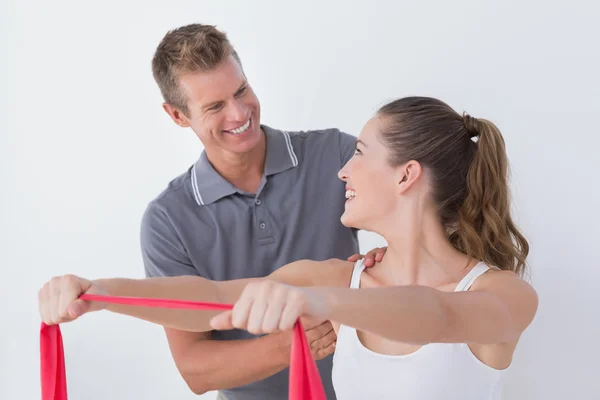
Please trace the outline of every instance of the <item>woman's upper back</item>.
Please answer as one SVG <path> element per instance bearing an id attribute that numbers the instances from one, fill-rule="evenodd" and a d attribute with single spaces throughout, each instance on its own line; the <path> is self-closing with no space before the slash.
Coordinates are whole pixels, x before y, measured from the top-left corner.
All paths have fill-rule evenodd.
<path id="1" fill-rule="evenodd" d="M 342 400 L 371 398 L 376 399 L 416 399 L 420 400 L 447 399 L 461 399 L 494 400 L 500 398 L 502 379 L 506 370 L 495 369 L 481 362 L 473 353 L 468 344 L 431 344 L 425 345 L 405 355 L 387 355 L 371 350 L 362 343 L 358 332 L 351 327 L 340 325 L 338 332 L 338 337 L 334 356 L 333 381 L 338 399 Z M 487 264 L 479 263 L 456 285 L 455 291 L 466 291 L 480 275 L 488 270 Z M 354 266 L 349 286 L 357 289 L 360 285 L 360 277 L 364 267 L 360 260 Z"/>

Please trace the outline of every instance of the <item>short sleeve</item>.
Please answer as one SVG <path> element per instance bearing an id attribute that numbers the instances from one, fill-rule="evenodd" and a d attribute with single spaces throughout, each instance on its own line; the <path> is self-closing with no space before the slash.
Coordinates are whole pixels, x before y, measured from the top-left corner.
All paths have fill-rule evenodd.
<path id="1" fill-rule="evenodd" d="M 140 230 L 140 240 L 142 256 L 146 277 L 156 277 L 190 275 L 199 275 L 198 271 L 193 265 L 182 243 L 166 213 L 155 204 L 151 203 L 146 209 L 143 215 Z"/>
<path id="2" fill-rule="evenodd" d="M 346 133 L 340 131 L 339 141 L 341 157 L 341 165 L 344 166 L 353 156 L 355 151 L 356 141 L 356 137 Z"/>

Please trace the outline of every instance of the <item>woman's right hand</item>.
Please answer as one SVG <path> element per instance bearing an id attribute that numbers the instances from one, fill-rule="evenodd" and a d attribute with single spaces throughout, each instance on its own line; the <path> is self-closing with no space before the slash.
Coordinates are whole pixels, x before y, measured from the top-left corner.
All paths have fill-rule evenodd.
<path id="1" fill-rule="evenodd" d="M 38 300 L 39 312 L 43 322 L 48 325 L 58 324 L 72 321 L 86 313 L 103 309 L 105 305 L 99 302 L 84 301 L 78 298 L 84 293 L 95 294 L 106 294 L 104 290 L 97 284 L 83 278 L 73 275 L 63 275 L 65 276 L 54 277 L 41 288 L 38 293 Z"/>

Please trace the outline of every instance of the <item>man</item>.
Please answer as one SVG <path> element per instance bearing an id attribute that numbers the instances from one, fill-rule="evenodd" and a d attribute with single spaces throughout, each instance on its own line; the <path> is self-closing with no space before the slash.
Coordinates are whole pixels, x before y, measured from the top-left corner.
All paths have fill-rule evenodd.
<path id="1" fill-rule="evenodd" d="M 171 181 L 166 189 L 150 202 L 143 216 L 141 230 L 141 244 L 146 276 L 198 275 L 215 280 L 226 280 L 267 275 L 275 269 L 298 259 L 359 258 L 356 232 L 343 226 L 340 221 L 345 201 L 345 184 L 337 178 L 337 172 L 355 152 L 355 138 L 336 129 L 308 132 L 284 132 L 261 124 L 259 102 L 243 72 L 241 60 L 224 34 L 212 26 L 193 24 L 168 32 L 157 48 L 152 61 L 153 74 L 164 98 L 163 108 L 177 125 L 193 130 L 205 148 L 197 162 L 182 174 Z M 169 345 L 178 369 L 191 390 L 198 394 L 219 389 L 221 398 L 231 400 L 268 399 L 286 399 L 288 395 L 288 364 L 290 356 L 291 333 L 257 337 L 238 330 L 206 334 L 166 329 Z M 331 382 L 331 360 L 336 338 L 329 322 L 318 326 L 306 325 L 306 333 L 319 368 L 329 400 L 335 398 Z M 374 252 L 368 255 L 372 266 Z"/>

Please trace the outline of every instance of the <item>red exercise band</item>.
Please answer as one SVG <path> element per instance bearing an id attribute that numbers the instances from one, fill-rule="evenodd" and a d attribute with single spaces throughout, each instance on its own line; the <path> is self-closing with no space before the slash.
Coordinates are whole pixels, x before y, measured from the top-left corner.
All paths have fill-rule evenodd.
<path id="1" fill-rule="evenodd" d="M 289 400 L 327 400 L 317 367 L 312 356 L 300 319 L 294 325 L 289 374 Z M 42 395 L 42 400 L 67 400 L 67 389 L 63 343 L 59 325 L 47 325 L 42 322 L 40 332 L 41 389 Z M 234 306 L 225 304 L 162 299 L 122 297 L 84 294 L 79 297 L 84 300 L 97 301 L 120 304 L 155 307 L 178 308 L 208 310 L 230 310 Z"/>

